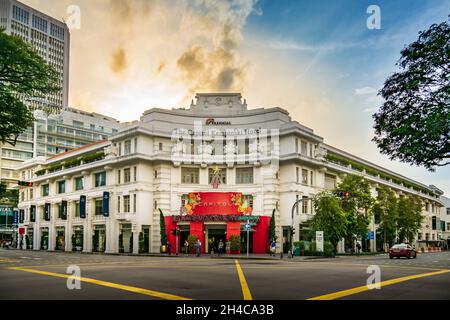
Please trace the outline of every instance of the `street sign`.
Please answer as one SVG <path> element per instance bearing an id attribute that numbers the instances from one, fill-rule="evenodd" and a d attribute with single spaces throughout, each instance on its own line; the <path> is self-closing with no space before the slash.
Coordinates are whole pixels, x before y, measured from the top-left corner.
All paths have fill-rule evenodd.
<path id="1" fill-rule="evenodd" d="M 251 224 L 249 223 L 248 222 L 245 226 L 245 230 L 249 231 L 251 228 Z"/>
<path id="2" fill-rule="evenodd" d="M 372 231 L 370 231 L 367 235 L 366 239 L 369 240 L 374 240 L 374 232 Z"/>
<path id="3" fill-rule="evenodd" d="M 324 250 L 323 245 L 324 247 L 324 236 L 323 231 L 316 231 L 316 250 L 320 252 L 323 252 Z"/>

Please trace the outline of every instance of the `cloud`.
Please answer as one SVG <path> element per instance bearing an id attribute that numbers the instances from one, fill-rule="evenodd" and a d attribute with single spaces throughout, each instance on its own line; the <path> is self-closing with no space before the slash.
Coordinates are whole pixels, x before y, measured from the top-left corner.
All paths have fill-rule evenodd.
<path id="1" fill-rule="evenodd" d="M 364 87 L 356 89 L 355 90 L 354 94 L 358 96 L 361 95 L 367 95 L 377 93 L 377 91 L 376 89 L 372 87 L 367 86 L 365 87 Z"/>
<path id="2" fill-rule="evenodd" d="M 124 49 L 123 48 L 119 48 L 114 52 L 113 53 L 111 57 L 110 68 L 112 72 L 118 75 L 123 74 L 123 72 L 127 69 L 128 65 L 127 59 L 127 55 Z"/>
<path id="3" fill-rule="evenodd" d="M 239 47 L 243 40 L 242 30 L 249 15 L 253 13 L 263 14 L 254 8 L 257 0 L 217 1 L 197 0 L 193 6 L 188 6 L 188 12 L 184 15 L 181 27 L 184 30 L 194 30 L 193 44 L 180 54 L 176 64 L 180 74 L 180 80 L 188 85 L 188 96 L 199 91 L 222 91 L 227 92 L 244 90 L 248 62 L 243 61 L 239 54 Z"/>

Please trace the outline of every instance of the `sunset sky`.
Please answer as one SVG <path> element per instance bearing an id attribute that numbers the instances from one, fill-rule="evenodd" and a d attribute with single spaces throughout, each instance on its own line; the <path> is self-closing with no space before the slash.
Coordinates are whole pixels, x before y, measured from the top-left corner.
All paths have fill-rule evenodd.
<path id="1" fill-rule="evenodd" d="M 258 107 L 281 107 L 287 109 L 295 120 L 315 130 L 327 143 L 426 184 L 434 184 L 450 195 L 450 167 L 438 168 L 433 174 L 424 169 L 392 161 L 380 154 L 372 141 L 373 125 L 372 115 L 382 103 L 377 94 L 388 75 L 395 71 L 401 48 L 418 38 L 418 32 L 445 20 L 450 12 L 450 0 L 404 0 L 388 1 L 342 0 L 336 1 L 314 0 L 237 0 L 231 1 L 183 0 L 23 0 L 21 1 L 58 19 L 68 19 L 67 7 L 77 4 L 81 11 L 81 28 L 71 32 L 70 106 L 106 114 L 122 121 L 138 120 L 144 110 L 154 107 L 168 108 L 187 107 L 196 92 L 241 92 L 251 108 Z M 369 16 L 366 12 L 369 5 L 378 5 L 381 10 L 381 30 L 369 30 L 365 23 Z"/>

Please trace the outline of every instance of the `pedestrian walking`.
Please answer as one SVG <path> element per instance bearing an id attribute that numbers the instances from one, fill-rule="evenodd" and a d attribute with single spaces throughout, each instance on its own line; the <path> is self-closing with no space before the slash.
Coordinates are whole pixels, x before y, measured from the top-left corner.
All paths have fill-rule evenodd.
<path id="1" fill-rule="evenodd" d="M 202 245 L 200 240 L 198 238 L 196 245 L 197 252 L 197 256 L 198 258 L 201 254 L 201 247 Z"/>
<path id="2" fill-rule="evenodd" d="M 221 256 L 223 253 L 224 244 L 222 240 L 220 240 L 218 246 L 218 256 Z"/>
<path id="3" fill-rule="evenodd" d="M 171 246 L 169 242 L 167 242 L 167 246 L 168 254 L 171 255 Z"/>
<path id="4" fill-rule="evenodd" d="M 271 248 L 270 250 L 271 256 L 275 256 L 276 250 L 276 242 L 274 239 L 271 244 Z"/>

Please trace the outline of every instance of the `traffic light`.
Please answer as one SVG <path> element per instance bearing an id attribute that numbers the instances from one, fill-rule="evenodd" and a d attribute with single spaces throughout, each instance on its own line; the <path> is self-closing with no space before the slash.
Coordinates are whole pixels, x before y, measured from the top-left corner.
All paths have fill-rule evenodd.
<path id="1" fill-rule="evenodd" d="M 338 197 L 346 199 L 350 198 L 351 194 L 348 192 L 337 192 L 334 194 Z"/>
<path id="2" fill-rule="evenodd" d="M 291 227 L 291 235 L 293 236 L 295 233 L 295 227 Z"/>
<path id="3" fill-rule="evenodd" d="M 18 185 L 21 186 L 29 187 L 33 187 L 33 182 L 19 181 L 18 180 Z"/>

